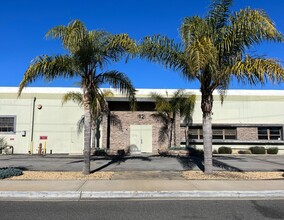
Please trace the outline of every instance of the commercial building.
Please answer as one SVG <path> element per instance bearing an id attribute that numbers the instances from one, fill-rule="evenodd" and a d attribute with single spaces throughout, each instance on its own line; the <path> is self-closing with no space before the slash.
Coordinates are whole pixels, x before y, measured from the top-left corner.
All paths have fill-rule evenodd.
<path id="1" fill-rule="evenodd" d="M 37 153 L 40 144 L 46 153 L 53 153 L 82 154 L 83 146 L 83 134 L 78 132 L 77 123 L 83 115 L 83 109 L 75 103 L 71 102 L 62 105 L 62 96 L 69 91 L 81 91 L 77 88 L 54 88 L 46 87 L 25 89 L 18 99 L 17 94 L 18 87 L 1 87 L 0 92 L 0 137 L 5 137 L 9 145 L 13 146 L 15 153 Z M 247 148 L 251 146 L 278 147 L 280 154 L 284 154 L 283 128 L 284 124 L 284 92 L 272 90 L 229 90 L 223 104 L 220 99 L 218 93 L 214 94 L 214 103 L 212 119 L 213 127 L 213 148 L 216 149 L 221 146 L 227 146 L 237 149 Z M 144 89 L 137 89 L 137 108 L 135 112 L 131 110 L 127 99 L 115 91 L 113 96 L 108 98 L 111 114 L 104 117 L 100 125 L 100 131 L 96 137 L 96 147 L 105 148 L 114 153 L 121 149 L 129 150 L 133 153 L 145 152 L 150 153 L 157 153 L 159 149 L 167 149 L 167 143 L 158 141 L 162 124 L 153 117 L 155 104 L 149 95 L 152 91 L 170 97 L 174 90 Z M 186 91 L 196 95 L 197 99 L 190 127 L 190 143 L 192 147 L 202 148 L 202 113 L 200 107 L 200 94 L 198 90 L 188 90 Z M 176 121 L 177 143 L 185 145 L 185 127 L 182 119 L 178 117 Z"/>

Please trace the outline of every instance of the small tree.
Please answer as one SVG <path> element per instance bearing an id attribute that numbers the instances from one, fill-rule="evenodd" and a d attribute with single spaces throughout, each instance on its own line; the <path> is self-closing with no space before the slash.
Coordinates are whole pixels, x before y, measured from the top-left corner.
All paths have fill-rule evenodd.
<path id="1" fill-rule="evenodd" d="M 160 130 L 159 135 L 159 141 L 164 142 L 166 136 L 168 140 L 168 148 L 172 147 L 172 139 L 174 146 L 177 146 L 176 135 L 176 118 L 179 116 L 185 119 L 185 121 L 189 121 L 193 111 L 194 107 L 195 100 L 195 96 L 184 92 L 183 90 L 177 90 L 172 97 L 165 97 L 161 95 L 156 93 L 152 93 L 151 96 L 155 101 L 155 107 L 156 113 L 152 115 L 156 120 L 160 121 L 163 125 Z"/>
<path id="2" fill-rule="evenodd" d="M 6 137 L 0 137 L 0 149 L 1 151 L 7 147 L 8 147 L 8 144 L 5 138 Z"/>

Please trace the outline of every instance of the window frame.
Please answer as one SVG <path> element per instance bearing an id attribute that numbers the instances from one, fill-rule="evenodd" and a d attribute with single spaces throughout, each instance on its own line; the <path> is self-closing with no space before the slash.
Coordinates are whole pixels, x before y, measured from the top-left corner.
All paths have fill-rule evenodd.
<path id="1" fill-rule="evenodd" d="M 258 140 L 261 141 L 279 141 L 283 140 L 283 127 L 279 126 L 259 126 L 257 127 L 258 131 Z M 278 130 L 278 134 L 277 135 L 275 134 L 271 134 L 271 130 L 274 130 L 272 129 L 276 129 Z M 266 131 L 266 133 L 260 134 L 260 131 Z M 271 139 L 272 135 L 273 137 L 277 137 L 277 139 Z M 260 137 L 264 137 L 265 138 L 260 138 Z"/>
<path id="2" fill-rule="evenodd" d="M 212 140 L 222 141 L 231 140 L 237 140 L 237 127 L 225 126 L 216 126 L 212 127 Z M 203 140 L 203 134 L 202 127 L 198 126 L 192 126 L 194 127 L 189 127 L 189 135 L 196 136 L 198 137 L 196 138 L 190 138 L 190 140 Z M 214 134 L 214 130 L 215 128 L 215 133 L 218 129 L 219 130 L 219 134 Z M 217 136 L 222 136 L 222 138 L 214 138 L 214 135 Z M 190 132 L 193 128 L 195 131 L 191 133 Z M 228 132 L 229 130 L 234 132 L 234 134 L 233 134 L 230 132 Z M 227 138 L 233 136 L 235 138 Z M 194 133 L 193 135 L 191 134 Z"/>
<path id="3" fill-rule="evenodd" d="M 0 134 L 12 134 L 16 133 L 16 122 L 17 116 L 15 115 L 0 115 Z M 13 124 L 13 130 L 11 131 L 2 131 L 2 127 L 3 128 L 5 127 L 1 125 L 1 119 L 3 118 L 12 118 L 14 119 Z"/>

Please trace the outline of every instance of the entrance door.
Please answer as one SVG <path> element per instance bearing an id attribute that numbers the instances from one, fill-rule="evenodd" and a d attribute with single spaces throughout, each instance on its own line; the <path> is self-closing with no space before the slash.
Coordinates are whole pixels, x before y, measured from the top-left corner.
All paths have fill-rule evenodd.
<path id="1" fill-rule="evenodd" d="M 152 151 L 152 125 L 131 125 L 130 128 L 130 145 L 132 149 L 136 149 L 137 151 L 151 153 Z"/>

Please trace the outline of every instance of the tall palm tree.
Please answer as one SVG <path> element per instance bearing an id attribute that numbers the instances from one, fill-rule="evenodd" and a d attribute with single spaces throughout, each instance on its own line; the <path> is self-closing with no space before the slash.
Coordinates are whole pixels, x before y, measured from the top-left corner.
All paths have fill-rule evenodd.
<path id="1" fill-rule="evenodd" d="M 261 83 L 265 83 L 268 79 L 278 81 L 282 79 L 284 72 L 283 68 L 280 63 L 276 60 L 254 55 L 250 55 L 248 50 L 251 46 L 265 41 L 282 42 L 283 38 L 282 34 L 277 30 L 274 24 L 265 12 L 261 10 L 255 10 L 248 7 L 237 12 L 231 13 L 230 8 L 232 4 L 233 0 L 214 0 L 211 5 L 206 17 L 192 16 L 184 19 L 180 28 L 180 32 L 182 43 L 176 43 L 172 40 L 166 37 L 158 35 L 151 37 L 146 37 L 140 45 L 140 52 L 141 56 L 151 61 L 157 62 L 162 64 L 168 68 L 181 72 L 184 78 L 189 81 L 196 80 L 200 82 L 201 100 L 201 107 L 203 114 L 203 135 L 204 161 L 205 173 L 210 175 L 213 171 L 212 160 L 212 128 L 211 119 L 213 103 L 213 91 L 217 89 L 221 95 L 222 101 L 231 79 L 234 75 L 240 82 L 248 82 L 252 84 Z"/>
<path id="2" fill-rule="evenodd" d="M 173 145 L 177 147 L 176 128 L 176 121 L 177 115 L 187 120 L 192 113 L 194 107 L 195 101 L 195 95 L 193 95 L 186 93 L 182 90 L 178 90 L 174 92 L 172 97 L 166 97 L 160 94 L 156 93 L 152 93 L 151 96 L 155 101 L 155 107 L 156 113 L 152 115 L 155 119 L 163 123 L 163 125 L 161 128 L 159 138 L 161 142 L 165 140 L 165 133 L 168 140 L 168 148 L 172 147 L 172 139 L 173 141 Z"/>
<path id="3" fill-rule="evenodd" d="M 61 40 L 63 47 L 69 52 L 67 54 L 51 56 L 47 55 L 37 57 L 25 72 L 24 77 L 20 84 L 18 94 L 20 95 L 24 87 L 39 78 L 43 78 L 49 81 L 59 77 L 71 78 L 79 76 L 83 93 L 84 121 L 84 161 L 83 174 L 90 174 L 90 154 L 91 132 L 91 112 L 94 107 L 96 110 L 95 114 L 99 114 L 103 108 L 101 100 L 103 100 L 103 95 L 100 89 L 101 84 L 108 83 L 115 88 L 119 89 L 122 93 L 127 95 L 133 104 L 135 100 L 135 90 L 129 78 L 123 73 L 116 71 L 103 71 L 107 64 L 118 61 L 127 55 L 137 53 L 137 48 L 136 43 L 126 34 L 119 34 L 113 35 L 107 32 L 101 31 L 88 31 L 83 23 L 79 20 L 75 20 L 70 22 L 67 26 L 56 26 L 47 32 L 47 36 Z M 94 103 L 95 107 L 90 106 Z"/>

